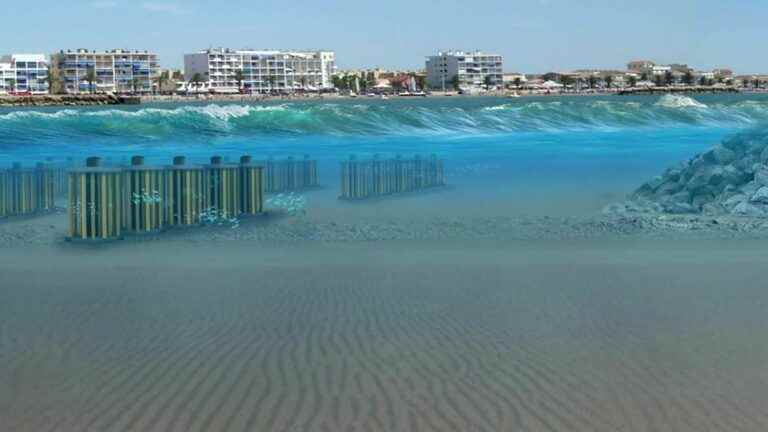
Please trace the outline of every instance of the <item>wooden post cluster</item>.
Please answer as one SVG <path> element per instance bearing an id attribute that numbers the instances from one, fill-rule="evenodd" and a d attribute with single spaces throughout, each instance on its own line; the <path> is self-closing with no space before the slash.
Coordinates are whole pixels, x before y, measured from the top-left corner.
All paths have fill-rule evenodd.
<path id="1" fill-rule="evenodd" d="M 167 189 L 166 170 L 160 167 L 149 167 L 144 165 L 144 157 L 135 155 L 131 160 L 131 166 L 123 170 L 123 183 L 125 196 L 127 201 L 123 207 L 123 226 L 125 231 L 137 234 L 160 232 L 168 223 Z"/>
<path id="2" fill-rule="evenodd" d="M 341 199 L 355 200 L 408 192 L 435 187 L 444 186 L 444 175 L 443 162 L 435 155 L 431 155 L 428 159 L 424 159 L 417 155 L 412 159 L 404 159 L 399 155 L 393 159 L 383 160 L 377 155 L 370 160 L 359 160 L 353 155 L 348 160 L 341 163 Z"/>
<path id="3" fill-rule="evenodd" d="M 297 160 L 292 157 L 287 158 L 286 160 L 276 161 L 272 159 L 263 162 L 265 169 L 264 175 L 265 181 L 265 191 L 271 193 L 300 190 L 319 186 L 319 182 L 317 165 L 317 161 L 311 159 L 306 154 L 302 160 Z"/>
<path id="4" fill-rule="evenodd" d="M 163 167 L 144 166 L 144 157 L 134 156 L 129 167 L 119 168 L 102 167 L 100 158 L 88 158 L 85 168 L 69 170 L 69 240 L 101 240 L 118 239 L 124 234 L 156 233 L 173 226 L 192 226 L 201 224 L 204 217 L 211 217 L 231 219 L 244 215 L 255 215 L 263 212 L 263 168 L 251 162 L 250 156 L 243 156 L 239 165 L 224 164 L 221 157 L 214 156 L 208 166 L 188 166 L 183 156 L 175 157 L 171 166 Z"/>
<path id="5" fill-rule="evenodd" d="M 55 208 L 54 173 L 50 166 L 40 163 L 34 168 L 22 168 L 21 164 L 15 163 L 10 170 L 0 170 L 0 217 L 32 215 L 38 213 L 51 211 Z"/>
<path id="6" fill-rule="evenodd" d="M 105 240 L 121 238 L 122 233 L 122 222 L 121 218 L 125 194 L 122 186 L 123 172 L 119 169 L 101 167 L 100 158 L 92 157 L 87 160 L 85 168 L 74 169 L 69 172 L 69 203 L 68 207 L 69 225 L 69 240 Z"/>

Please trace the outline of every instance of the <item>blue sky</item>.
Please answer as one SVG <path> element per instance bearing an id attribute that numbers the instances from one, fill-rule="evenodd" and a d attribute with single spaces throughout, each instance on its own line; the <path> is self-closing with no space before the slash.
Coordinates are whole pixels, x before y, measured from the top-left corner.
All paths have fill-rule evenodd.
<path id="1" fill-rule="evenodd" d="M 0 27 L 0 52 L 53 52 L 63 48 L 105 48 L 155 49 L 164 67 L 181 67 L 183 53 L 213 46 L 264 48 L 322 48 L 336 50 L 338 67 L 363 67 L 408 68 L 423 67 L 424 57 L 439 49 L 482 49 L 504 54 L 506 71 L 541 72 L 589 67 L 620 68 L 630 59 L 640 58 L 666 62 L 686 62 L 697 68 L 731 67 L 741 73 L 768 72 L 768 57 L 765 50 L 765 20 L 768 16 L 768 1 L 646 0 L 629 2 L 594 0 L 493 0 L 475 1 L 393 0 L 373 2 L 345 0 L 319 2 L 306 0 L 234 0 L 214 1 L 192 0 L 29 0 L 16 0 L 2 6 L 4 18 Z"/>

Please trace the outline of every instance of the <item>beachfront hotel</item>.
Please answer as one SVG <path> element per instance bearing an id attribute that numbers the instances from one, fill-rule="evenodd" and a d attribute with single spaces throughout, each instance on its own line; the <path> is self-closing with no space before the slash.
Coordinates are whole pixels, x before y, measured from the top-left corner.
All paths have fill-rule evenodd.
<path id="1" fill-rule="evenodd" d="M 434 89 L 452 89 L 454 80 L 457 80 L 458 88 L 464 90 L 477 90 L 488 84 L 492 87 L 503 86 L 503 60 L 502 55 L 486 53 L 479 51 L 471 52 L 450 51 L 441 52 L 434 56 L 428 56 L 426 62 L 427 84 Z"/>
<path id="2" fill-rule="evenodd" d="M 62 91 L 72 94 L 96 92 L 130 93 L 152 93 L 154 80 L 159 74 L 159 68 L 157 55 L 148 51 L 141 51 L 117 49 L 106 51 L 94 51 L 83 49 L 61 51 L 51 56 L 51 67 L 57 70 L 56 74 L 62 82 Z M 88 77 L 91 70 L 95 72 L 95 82 L 89 82 Z"/>
<path id="3" fill-rule="evenodd" d="M 48 84 L 46 80 L 48 71 L 48 63 L 44 54 L 11 54 L 10 55 L 0 56 L 0 94 L 20 93 L 33 94 L 44 94 L 48 93 Z"/>
<path id="4" fill-rule="evenodd" d="M 267 50 L 235 50 L 220 48 L 205 50 L 184 56 L 185 78 L 189 83 L 198 73 L 208 91 L 220 93 L 237 93 L 241 91 L 249 93 L 290 92 L 299 90 L 310 91 L 328 90 L 333 88 L 331 77 L 335 69 L 335 53 L 331 51 L 289 51 Z"/>

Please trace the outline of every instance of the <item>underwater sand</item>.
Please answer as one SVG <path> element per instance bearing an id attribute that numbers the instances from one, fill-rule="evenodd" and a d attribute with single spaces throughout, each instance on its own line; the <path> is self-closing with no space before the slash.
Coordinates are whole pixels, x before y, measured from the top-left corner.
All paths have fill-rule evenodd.
<path id="1" fill-rule="evenodd" d="M 42 246 L 0 249 L 2 300 L 0 315 L 0 426 L 12 431 L 272 431 L 502 431 L 756 431 L 768 429 L 768 335 L 765 241 L 642 241 L 625 239 L 568 241 L 398 241 L 272 245 L 232 241 L 208 244 L 197 249 L 175 242 L 126 243 L 99 250 Z"/>

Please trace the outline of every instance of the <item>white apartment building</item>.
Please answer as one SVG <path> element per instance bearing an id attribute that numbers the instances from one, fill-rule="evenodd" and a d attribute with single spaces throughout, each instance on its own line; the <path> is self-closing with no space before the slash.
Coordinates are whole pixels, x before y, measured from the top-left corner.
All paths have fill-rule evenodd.
<path id="1" fill-rule="evenodd" d="M 479 51 L 472 52 L 450 51 L 448 52 L 441 52 L 434 56 L 428 56 L 426 62 L 427 84 L 433 89 L 451 89 L 455 76 L 458 81 L 459 88 L 465 90 L 479 89 L 488 84 L 493 87 L 503 86 L 503 59 L 501 55 L 486 53 Z"/>
<path id="2" fill-rule="evenodd" d="M 266 50 L 235 50 L 221 48 L 206 50 L 184 56 L 185 78 L 189 83 L 195 75 L 199 74 L 205 88 L 212 92 L 225 93 L 237 93 L 242 91 L 246 93 L 292 92 L 297 90 L 318 91 L 334 88 L 331 79 L 335 69 L 335 53 L 331 51 L 288 51 Z"/>
<path id="3" fill-rule="evenodd" d="M 58 70 L 58 74 L 62 82 L 64 91 L 68 93 L 88 93 L 94 90 L 98 92 L 129 93 L 147 93 L 152 92 L 155 80 L 159 73 L 159 67 L 157 55 L 148 51 L 116 49 L 108 51 L 93 51 L 85 49 L 61 51 L 51 56 L 51 65 Z M 95 74 L 95 82 L 91 83 L 87 80 L 92 69 Z"/>
<path id="4" fill-rule="evenodd" d="M 44 54 L 12 54 L 10 55 L 0 56 L 0 94 L 19 93 L 40 94 L 44 94 L 48 93 L 48 85 L 47 81 L 48 63 Z"/>

